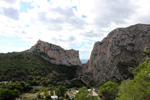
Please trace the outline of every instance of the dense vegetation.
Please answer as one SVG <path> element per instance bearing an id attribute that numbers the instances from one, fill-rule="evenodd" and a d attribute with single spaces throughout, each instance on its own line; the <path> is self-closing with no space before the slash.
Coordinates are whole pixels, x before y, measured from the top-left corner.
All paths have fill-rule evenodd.
<path id="1" fill-rule="evenodd" d="M 32 88 L 28 83 L 22 82 L 11 82 L 9 83 L 4 84 L 6 83 L 4 83 L 0 84 L 0 100 L 12 100 L 16 98 L 17 96 L 18 98 L 20 94 L 24 92 L 26 92 L 32 89 Z"/>
<path id="2" fill-rule="evenodd" d="M 104 85 L 101 86 L 99 92 L 100 90 L 99 95 L 99 97 L 103 99 L 101 100 L 111 100 L 115 99 L 116 96 L 117 98 L 118 88 L 119 84 L 116 83 L 111 81 L 106 82 Z"/>
<path id="3" fill-rule="evenodd" d="M 117 65 L 117 67 L 121 75 L 121 77 L 122 75 L 124 79 L 129 79 L 127 78 L 133 79 L 133 75 L 132 71 L 129 71 L 129 69 L 135 69 L 138 65 L 138 63 L 133 59 L 130 61 L 126 62 L 122 62 L 120 61 Z"/>
<path id="4" fill-rule="evenodd" d="M 90 93 L 86 87 L 81 87 L 83 88 L 80 88 L 78 93 L 76 95 L 74 99 L 75 100 L 98 100 L 98 97 L 93 96 L 89 95 L 91 94 L 91 91 Z"/>
<path id="5" fill-rule="evenodd" d="M 124 79 L 128 79 L 121 82 L 120 86 L 116 83 L 109 81 L 105 83 L 105 84 L 100 87 L 99 97 L 103 100 L 114 100 L 112 99 L 119 100 L 150 100 L 150 48 L 148 47 L 147 46 L 143 52 L 143 53 L 146 57 L 143 59 L 143 63 L 140 64 L 133 72 L 134 73 L 129 72 L 128 69 L 131 66 L 135 67 L 136 63 L 133 59 L 131 62 L 119 62 L 117 66 L 119 70 L 124 77 Z M 133 75 L 133 79 L 132 78 L 132 74 Z"/>
<path id="6" fill-rule="evenodd" d="M 118 100 L 150 100 L 150 49 L 148 48 L 146 48 L 144 52 L 144 53 L 146 56 L 146 57 L 143 63 L 138 66 L 134 71 L 133 73 L 134 75 L 134 79 L 129 81 L 130 80 L 126 80 L 122 82 L 120 86 L 120 90 L 119 92 L 120 96 L 117 98 L 115 99 Z"/>
<path id="7" fill-rule="evenodd" d="M 75 77 L 75 73 L 76 73 L 77 66 L 67 67 L 69 66 L 60 65 L 56 65 L 52 64 L 49 62 L 45 60 L 38 55 L 26 53 L 24 52 L 19 53 L 13 52 L 15 53 L 1 54 L 0 55 L 0 82 L 3 81 L 24 81 L 31 84 L 32 85 L 38 85 L 42 84 L 46 86 L 51 83 L 54 84 L 57 82 L 62 81 L 69 80 Z"/>
<path id="8" fill-rule="evenodd" d="M 32 92 L 32 93 L 40 91 L 37 89 L 32 89 L 31 86 L 35 86 L 38 85 L 43 86 L 48 88 L 48 90 L 55 90 L 56 94 L 59 96 L 64 96 L 65 93 L 67 89 L 65 88 L 80 87 L 81 87 L 85 85 L 81 80 L 76 80 L 78 79 L 73 80 L 71 80 L 75 78 L 76 72 L 78 66 L 71 66 L 71 67 L 63 65 L 55 65 L 49 62 L 42 58 L 41 57 L 40 55 L 36 54 L 32 54 L 25 52 L 12 52 L 14 53 L 0 54 L 0 99 L 1 100 L 12 100 L 15 98 L 20 96 L 20 94 L 28 92 L 32 90 Z M 46 95 L 45 93 L 46 98 L 48 99 L 50 95 Z"/>
<path id="9" fill-rule="evenodd" d="M 117 84 L 117 81 L 113 82 L 112 81 L 108 81 L 99 88 L 99 98 L 90 94 L 93 92 L 89 92 L 87 88 L 82 86 L 86 85 L 80 81 L 82 80 L 72 80 L 70 79 L 74 79 L 77 68 L 76 66 L 71 67 L 60 65 L 54 65 L 40 57 L 41 56 L 25 53 L 16 53 L 0 54 L 0 81 L 13 81 L 11 82 L 1 83 L 0 86 L 0 100 L 12 100 L 20 96 L 20 94 L 27 92 L 32 91 L 32 93 L 37 93 L 38 91 L 37 98 L 39 99 L 43 99 L 47 100 L 51 100 L 51 95 L 54 95 L 53 94 L 52 90 L 56 92 L 54 93 L 60 97 L 62 97 L 66 100 L 69 100 L 69 96 L 65 93 L 68 91 L 68 88 L 76 87 L 80 88 L 78 93 L 77 93 L 73 99 L 76 100 L 99 100 L 100 97 L 101 99 L 102 100 L 150 100 L 150 48 L 146 47 L 143 53 L 146 57 L 143 59 L 143 63 L 141 63 L 132 73 L 127 69 L 131 67 L 135 68 L 137 64 L 133 59 L 129 62 L 119 62 L 117 66 L 117 67 L 122 76 L 123 74 L 125 80 L 120 83 L 119 81 Z M 41 90 L 36 89 L 32 89 L 31 85 L 41 85 L 45 87 Z M 65 84 L 65 80 L 71 80 L 70 83 L 69 84 Z M 49 91 L 51 91 L 50 95 Z"/>

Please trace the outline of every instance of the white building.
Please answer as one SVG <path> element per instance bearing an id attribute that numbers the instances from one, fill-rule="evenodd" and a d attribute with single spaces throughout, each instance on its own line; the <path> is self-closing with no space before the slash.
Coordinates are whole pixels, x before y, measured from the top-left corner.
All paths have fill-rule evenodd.
<path id="1" fill-rule="evenodd" d="M 55 95 L 50 97 L 54 100 L 58 99 L 58 97 L 59 96 Z"/>

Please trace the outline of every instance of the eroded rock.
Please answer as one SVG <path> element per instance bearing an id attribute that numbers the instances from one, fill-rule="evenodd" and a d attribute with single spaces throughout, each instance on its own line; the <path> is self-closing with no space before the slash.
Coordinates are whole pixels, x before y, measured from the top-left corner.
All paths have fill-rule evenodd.
<path id="1" fill-rule="evenodd" d="M 52 44 L 39 40 L 36 44 L 29 49 L 28 52 L 36 54 L 40 54 L 41 56 L 42 57 L 47 60 L 54 64 L 61 65 L 65 65 L 69 66 L 76 65 L 81 65 L 81 62 L 79 58 L 79 51 L 73 50 L 74 49 L 68 50 L 66 50 L 62 48 L 59 46 Z"/>
<path id="2" fill-rule="evenodd" d="M 96 42 L 94 46 L 91 54 L 90 59 L 87 64 L 84 65 L 83 72 L 81 73 L 85 73 L 82 75 L 87 75 L 85 74 L 90 73 L 91 76 L 86 76 L 93 80 L 102 82 L 112 77 L 116 77 L 117 79 L 121 79 L 123 78 L 120 74 L 118 70 L 117 65 L 120 62 L 127 62 L 133 60 L 134 60 L 139 63 L 138 64 L 142 62 L 143 56 L 142 52 L 145 47 L 146 46 L 150 46 L 150 25 L 137 24 L 126 28 L 120 28 L 116 29 L 109 33 L 107 37 L 105 38 L 100 42 Z"/>

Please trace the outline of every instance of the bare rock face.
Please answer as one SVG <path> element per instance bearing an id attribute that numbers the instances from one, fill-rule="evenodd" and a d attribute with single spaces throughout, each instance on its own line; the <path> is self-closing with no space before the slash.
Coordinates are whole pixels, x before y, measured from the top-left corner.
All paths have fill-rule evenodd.
<path id="1" fill-rule="evenodd" d="M 65 65 L 69 66 L 76 65 L 81 65 L 81 62 L 79 58 L 79 52 L 75 50 L 71 49 L 72 50 L 66 50 L 62 48 L 59 46 L 52 44 L 39 40 L 36 44 L 29 49 L 28 52 L 35 54 L 39 54 L 40 56 L 54 64 L 61 65 Z"/>
<path id="2" fill-rule="evenodd" d="M 96 81 L 100 81 L 101 82 L 106 80 L 110 78 L 115 76 L 116 78 L 121 79 L 122 77 L 119 72 L 117 65 L 120 62 L 127 62 L 133 60 L 135 60 L 138 64 L 142 61 L 143 57 L 142 51 L 143 51 L 146 46 L 150 46 L 150 25 L 137 24 L 126 28 L 120 28 L 116 29 L 109 33 L 107 37 L 105 38 L 100 42 L 96 42 L 93 49 L 91 54 L 90 59 L 84 68 L 84 73 L 90 73 L 92 79 Z M 85 70 L 86 69 L 88 70 Z"/>

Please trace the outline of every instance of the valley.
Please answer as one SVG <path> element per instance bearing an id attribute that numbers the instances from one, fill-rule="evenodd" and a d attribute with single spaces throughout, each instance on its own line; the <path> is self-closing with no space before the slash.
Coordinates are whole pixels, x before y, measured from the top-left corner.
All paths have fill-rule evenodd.
<path id="1" fill-rule="evenodd" d="M 0 100 L 57 100 L 55 99 L 62 100 L 149 100 L 150 98 L 149 94 L 150 84 L 150 80 L 149 76 L 150 70 L 150 25 L 142 24 L 137 24 L 124 28 L 118 28 L 109 33 L 107 37 L 100 42 L 99 41 L 95 43 L 89 60 L 84 59 L 81 61 L 79 57 L 79 51 L 71 49 L 70 50 L 66 50 L 61 47 L 57 45 L 53 44 L 40 40 L 34 45 L 29 49 L 21 52 L 1 53 L 0 56 Z"/>

